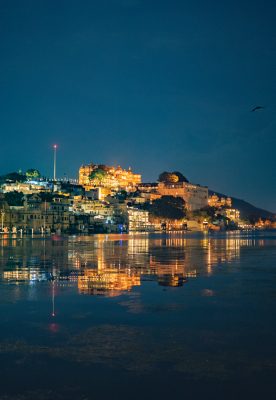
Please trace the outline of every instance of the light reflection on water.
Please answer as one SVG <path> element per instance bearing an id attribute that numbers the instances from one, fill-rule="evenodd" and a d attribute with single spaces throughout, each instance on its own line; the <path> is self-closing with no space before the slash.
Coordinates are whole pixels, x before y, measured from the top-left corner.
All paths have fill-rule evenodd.
<path id="1" fill-rule="evenodd" d="M 63 398 L 90 398 L 91 389 L 96 396 L 108 398 L 113 395 L 113 389 L 104 383 L 107 378 L 119 390 L 123 380 L 125 388 L 136 398 L 142 385 L 150 395 L 154 381 L 154 396 L 173 392 L 178 396 L 182 391 L 172 383 L 174 379 L 181 380 L 193 398 L 201 398 L 204 392 L 196 382 L 209 385 L 214 398 L 225 394 L 226 386 L 247 391 L 249 381 L 252 386 L 251 398 L 261 390 L 272 387 L 276 364 L 275 326 L 276 316 L 276 234 L 272 232 L 247 233 L 235 232 L 226 234 L 192 234 L 110 235 L 16 239 L 9 237 L 0 237 L 0 317 L 4 327 L 0 332 L 0 359 L 5 383 L 0 391 L 0 399 Z M 66 369 L 67 377 L 57 379 L 56 368 Z M 43 369 L 51 376 L 52 383 L 45 386 Z M 165 390 L 162 386 L 165 373 L 170 379 Z M 35 374 L 36 380 L 28 381 L 28 374 Z M 89 371 L 95 378 L 84 379 Z"/>
<path id="2" fill-rule="evenodd" d="M 214 268 L 219 264 L 233 262 L 239 259 L 241 248 L 251 247 L 256 245 L 256 239 L 241 237 L 237 234 L 226 239 L 206 236 L 198 238 L 176 235 L 157 237 L 150 235 L 131 236 L 125 235 L 112 235 L 89 237 L 55 237 L 51 238 L 23 239 L 4 238 L 0 243 L 1 249 L 1 273 L 2 283 L 33 284 L 43 281 L 71 282 L 78 287 L 80 293 L 118 295 L 125 291 L 129 291 L 134 286 L 140 286 L 143 280 L 156 280 L 159 285 L 168 286 L 182 286 L 191 277 L 195 278 L 199 274 L 212 274 Z M 257 242 L 258 246 L 264 246 L 264 240 L 260 238 Z"/>

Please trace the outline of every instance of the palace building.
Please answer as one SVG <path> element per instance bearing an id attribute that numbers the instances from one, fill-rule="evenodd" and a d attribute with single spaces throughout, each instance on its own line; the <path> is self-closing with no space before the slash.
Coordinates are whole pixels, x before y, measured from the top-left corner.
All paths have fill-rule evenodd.
<path id="1" fill-rule="evenodd" d="M 86 165 L 82 165 L 79 170 L 79 184 L 85 187 L 86 191 L 96 187 L 102 187 L 116 190 L 120 189 L 129 190 L 134 189 L 137 185 L 141 183 L 141 174 L 134 174 L 130 168 L 126 170 L 119 166 L 115 167 L 114 166 L 100 165 L 91 163 Z"/>

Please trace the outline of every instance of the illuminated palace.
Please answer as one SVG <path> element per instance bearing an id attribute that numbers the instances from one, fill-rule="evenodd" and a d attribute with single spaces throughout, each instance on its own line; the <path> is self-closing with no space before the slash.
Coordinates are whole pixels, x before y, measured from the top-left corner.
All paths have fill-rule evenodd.
<path id="1" fill-rule="evenodd" d="M 119 166 L 115 167 L 113 166 L 99 165 L 91 163 L 87 165 L 82 165 L 79 170 L 79 184 L 85 187 L 86 190 L 89 190 L 95 187 L 99 186 L 104 188 L 108 188 L 116 190 L 119 189 L 130 190 L 137 185 L 141 183 L 141 174 L 134 174 L 130 168 L 127 170 L 123 169 Z M 101 172 L 97 177 L 97 171 Z"/>

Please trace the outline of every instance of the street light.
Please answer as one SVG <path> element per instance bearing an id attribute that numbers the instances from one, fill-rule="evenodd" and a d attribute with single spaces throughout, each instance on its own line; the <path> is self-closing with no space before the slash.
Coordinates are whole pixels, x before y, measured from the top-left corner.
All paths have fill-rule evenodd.
<path id="1" fill-rule="evenodd" d="M 58 147 L 57 144 L 55 144 L 53 145 L 54 153 L 54 166 L 53 173 L 54 171 L 53 177 L 55 183 L 56 180 L 56 163 L 57 147 Z"/>

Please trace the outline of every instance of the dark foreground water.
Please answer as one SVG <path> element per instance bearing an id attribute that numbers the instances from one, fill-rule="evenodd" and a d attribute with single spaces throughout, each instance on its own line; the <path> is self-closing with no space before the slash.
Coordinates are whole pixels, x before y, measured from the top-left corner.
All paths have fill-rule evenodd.
<path id="1" fill-rule="evenodd" d="M 103 235 L 86 237 L 16 238 L 0 237 L 0 399 L 48 399 L 179 399 L 275 399 L 276 381 L 276 234 L 272 232 L 262 232 L 253 234 L 238 233 L 207 235 L 192 234 L 152 235 Z"/>

